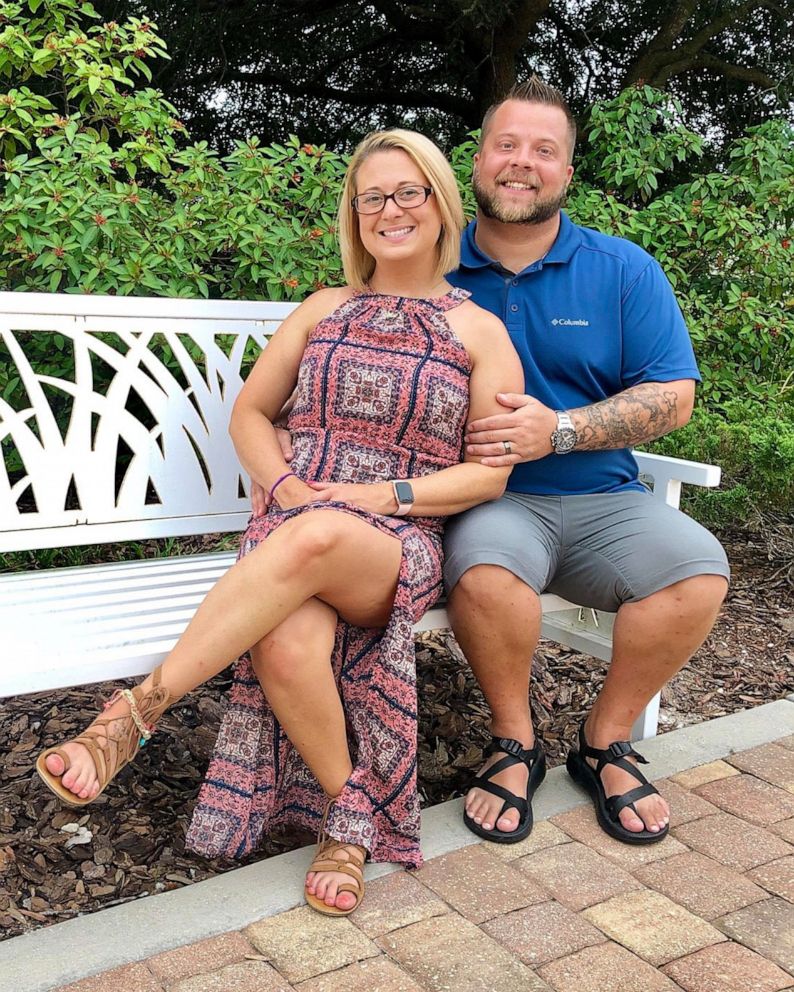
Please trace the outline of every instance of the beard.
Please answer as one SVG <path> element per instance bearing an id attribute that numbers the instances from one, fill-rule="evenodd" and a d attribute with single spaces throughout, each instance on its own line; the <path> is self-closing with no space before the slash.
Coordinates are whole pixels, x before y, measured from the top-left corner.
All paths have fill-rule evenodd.
<path id="1" fill-rule="evenodd" d="M 479 174 L 476 166 L 473 173 L 473 189 L 478 207 L 485 217 L 509 224 L 518 224 L 533 225 L 543 223 L 553 218 L 565 203 L 567 189 L 562 189 L 556 195 L 543 197 L 539 194 L 530 204 L 506 204 L 498 198 L 498 185 L 491 190 L 485 188 L 480 181 Z"/>

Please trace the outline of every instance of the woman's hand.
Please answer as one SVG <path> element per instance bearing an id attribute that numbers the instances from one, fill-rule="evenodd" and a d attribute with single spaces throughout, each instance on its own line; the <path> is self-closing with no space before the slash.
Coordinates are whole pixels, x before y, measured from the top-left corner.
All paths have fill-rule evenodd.
<path id="1" fill-rule="evenodd" d="M 313 491 L 311 502 L 328 501 L 336 501 L 346 503 L 369 512 L 385 515 L 391 515 L 397 507 L 391 483 L 385 482 L 366 484 L 310 482 L 309 486 Z"/>

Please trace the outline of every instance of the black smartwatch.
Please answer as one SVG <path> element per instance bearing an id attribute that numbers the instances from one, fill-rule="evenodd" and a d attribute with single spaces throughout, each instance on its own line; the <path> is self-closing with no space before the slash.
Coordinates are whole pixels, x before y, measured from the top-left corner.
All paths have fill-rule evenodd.
<path id="1" fill-rule="evenodd" d="M 392 481 L 392 486 L 395 498 L 397 502 L 397 510 L 391 515 L 396 516 L 403 516 L 409 513 L 414 503 L 414 494 L 410 482 L 403 480 Z"/>

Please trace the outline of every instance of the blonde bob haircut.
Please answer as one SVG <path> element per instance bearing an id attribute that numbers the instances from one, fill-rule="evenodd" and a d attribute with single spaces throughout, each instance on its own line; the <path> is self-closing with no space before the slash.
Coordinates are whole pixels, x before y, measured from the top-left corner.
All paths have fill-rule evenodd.
<path id="1" fill-rule="evenodd" d="M 460 258 L 460 237 L 465 223 L 461 198 L 453 171 L 440 149 L 431 140 L 416 132 L 399 128 L 369 133 L 355 149 L 348 166 L 341 196 L 338 219 L 340 251 L 347 283 L 355 289 L 364 289 L 375 269 L 375 259 L 362 244 L 357 216 L 351 202 L 356 193 L 357 174 L 363 162 L 375 153 L 394 150 L 404 151 L 425 176 L 437 202 L 442 222 L 441 233 L 438 242 L 438 257 L 433 279 L 439 280 L 447 273 L 458 267 Z"/>

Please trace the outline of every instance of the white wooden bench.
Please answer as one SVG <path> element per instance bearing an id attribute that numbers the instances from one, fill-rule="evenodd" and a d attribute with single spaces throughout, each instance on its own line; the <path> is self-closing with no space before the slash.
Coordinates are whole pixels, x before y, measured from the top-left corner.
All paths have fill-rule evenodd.
<path id="1" fill-rule="evenodd" d="M 241 531 L 250 513 L 247 485 L 226 430 L 240 382 L 240 366 L 247 348 L 258 350 L 294 306 L 286 303 L 178 300 L 0 292 L 0 433 L 5 469 L 0 475 L 0 552 Z M 0 575 L 0 697 L 140 675 L 155 667 L 171 648 L 209 588 L 235 559 L 234 551 L 12 573 Z M 613 616 L 586 611 L 553 595 L 543 595 L 543 636 L 608 661 Z M 653 479 L 655 496 L 677 507 L 682 483 L 717 486 L 720 468 L 638 453 L 642 473 Z M 52 375 L 30 360 L 32 342 L 44 339 L 55 366 L 60 355 L 74 353 L 74 377 Z M 637 740 L 656 734 L 658 697 L 634 727 Z M 415 628 L 420 631 L 449 626 L 443 607 L 431 610 Z M 116 468 L 119 454 L 128 462 L 122 478 Z"/>

